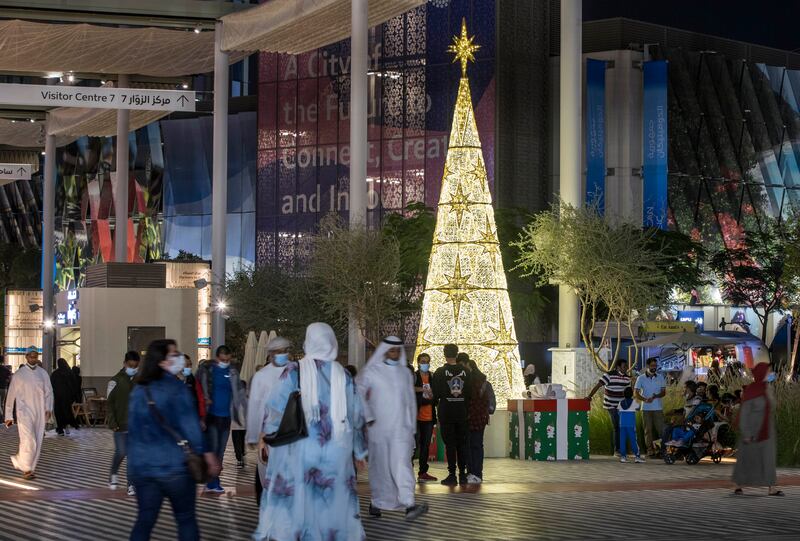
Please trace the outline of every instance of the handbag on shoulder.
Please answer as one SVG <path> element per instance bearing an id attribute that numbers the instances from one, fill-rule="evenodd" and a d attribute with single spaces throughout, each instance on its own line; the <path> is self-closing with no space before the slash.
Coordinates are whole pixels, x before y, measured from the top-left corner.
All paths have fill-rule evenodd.
<path id="1" fill-rule="evenodd" d="M 273 433 L 265 435 L 262 440 L 268 445 L 273 447 L 277 447 L 293 443 L 308 436 L 307 426 L 301 399 L 301 393 L 299 389 L 299 369 L 298 371 L 298 390 L 293 391 L 289 396 L 277 431 Z"/>
<path id="2" fill-rule="evenodd" d="M 151 395 L 149 388 L 145 385 L 145 392 L 149 409 L 159 424 L 176 442 L 183 452 L 186 465 L 191 476 L 196 483 L 207 483 L 210 479 L 208 472 L 208 466 L 204 458 L 193 451 L 187 439 L 185 439 L 169 424 L 156 407 Z"/>

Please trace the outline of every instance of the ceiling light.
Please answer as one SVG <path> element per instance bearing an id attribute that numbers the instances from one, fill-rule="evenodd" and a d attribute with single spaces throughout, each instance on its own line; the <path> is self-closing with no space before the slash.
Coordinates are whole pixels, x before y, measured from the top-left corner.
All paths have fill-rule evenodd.
<path id="1" fill-rule="evenodd" d="M 189 84 L 184 82 L 181 86 L 185 90 L 189 88 Z"/>
<path id="2" fill-rule="evenodd" d="M 33 123 L 36 121 L 34 119 L 30 119 L 30 122 Z"/>
<path id="3" fill-rule="evenodd" d="M 197 25 L 194 29 L 194 33 L 199 34 L 201 31 L 200 27 L 198 26 Z"/>
<path id="4" fill-rule="evenodd" d="M 69 74 L 68 77 L 67 76 L 69 82 L 71 83 L 75 81 L 75 77 L 74 74 Z"/>

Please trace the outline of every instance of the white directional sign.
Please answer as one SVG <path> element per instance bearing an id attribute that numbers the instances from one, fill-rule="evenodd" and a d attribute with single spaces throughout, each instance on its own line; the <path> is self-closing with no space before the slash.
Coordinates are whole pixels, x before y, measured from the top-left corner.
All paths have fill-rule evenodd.
<path id="1" fill-rule="evenodd" d="M 0 164 L 0 180 L 31 180 L 32 166 L 29 164 Z"/>
<path id="2" fill-rule="evenodd" d="M 195 92 L 189 91 L 143 89 L 127 88 L 107 88 L 12 84 L 0 84 L 0 104 L 36 106 L 148 110 L 186 111 L 191 112 L 195 111 Z"/>

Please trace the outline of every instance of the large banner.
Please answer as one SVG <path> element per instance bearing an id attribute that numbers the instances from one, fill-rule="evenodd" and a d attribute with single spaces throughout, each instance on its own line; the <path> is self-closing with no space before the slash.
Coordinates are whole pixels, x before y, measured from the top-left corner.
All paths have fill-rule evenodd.
<path id="1" fill-rule="evenodd" d="M 643 81 L 644 86 L 643 99 L 643 219 L 644 226 L 667 229 L 667 146 L 668 142 L 667 93 L 667 62 L 662 60 L 644 62 Z"/>
<path id="2" fill-rule="evenodd" d="M 585 147 L 587 169 L 586 178 L 586 202 L 588 206 L 596 205 L 599 212 L 603 215 L 605 204 L 605 180 L 606 174 L 605 151 L 605 136 L 606 132 L 605 113 L 605 85 L 606 61 L 593 59 L 587 59 L 586 64 L 586 108 Z"/>
<path id="3" fill-rule="evenodd" d="M 369 226 L 377 227 L 388 213 L 403 212 L 411 203 L 437 207 L 454 107 L 461 72 L 447 51 L 465 16 L 470 32 L 481 47 L 476 54 L 476 63 L 469 67 L 472 95 L 490 186 L 494 186 L 495 79 L 495 3 L 484 0 L 450 0 L 441 2 L 428 2 L 373 29 L 370 33 L 369 56 L 367 206 Z M 345 221 L 348 217 L 350 153 L 349 138 L 350 46 L 347 40 L 299 55 L 261 53 L 259 71 L 256 232 L 256 257 L 258 265 L 278 263 L 290 268 L 307 260 L 316 226 L 327 213 L 338 213 Z"/>

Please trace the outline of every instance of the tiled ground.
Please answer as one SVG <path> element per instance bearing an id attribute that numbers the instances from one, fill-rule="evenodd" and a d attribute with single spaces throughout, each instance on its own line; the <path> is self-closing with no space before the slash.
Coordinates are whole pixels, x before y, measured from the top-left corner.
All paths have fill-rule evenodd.
<path id="1" fill-rule="evenodd" d="M 430 503 L 431 514 L 416 523 L 406 524 L 399 513 L 385 513 L 382 519 L 364 519 L 368 539 L 397 541 L 440 540 L 629 540 L 716 539 L 733 540 L 800 539 L 795 513 L 800 501 L 800 471 L 781 470 L 787 496 L 779 499 L 760 495 L 733 497 L 729 491 L 730 464 L 666 465 L 656 461 L 643 465 L 625 464 L 599 457 L 584 463 L 535 463 L 499 459 L 487 460 L 485 476 L 488 482 L 477 490 L 452 490 L 437 484 L 420 487 L 420 499 Z M 47 438 L 37 480 L 24 483 L 6 458 L 16 450 L 16 430 L 0 429 L 0 525 L 0 540 L 116 541 L 126 538 L 136 513 L 136 504 L 121 491 L 111 492 L 104 487 L 113 446 L 109 431 L 101 429 L 82 430 L 66 438 Z M 252 467 L 239 472 L 228 459 L 222 480 L 231 493 L 221 497 L 200 497 L 197 509 L 204 540 L 248 539 L 257 519 L 251 488 Z M 177 538 L 167 506 L 152 539 L 171 540 Z M 368 502 L 368 484 L 364 481 L 359 487 L 364 507 Z M 432 473 L 441 476 L 441 468 L 434 466 Z"/>

